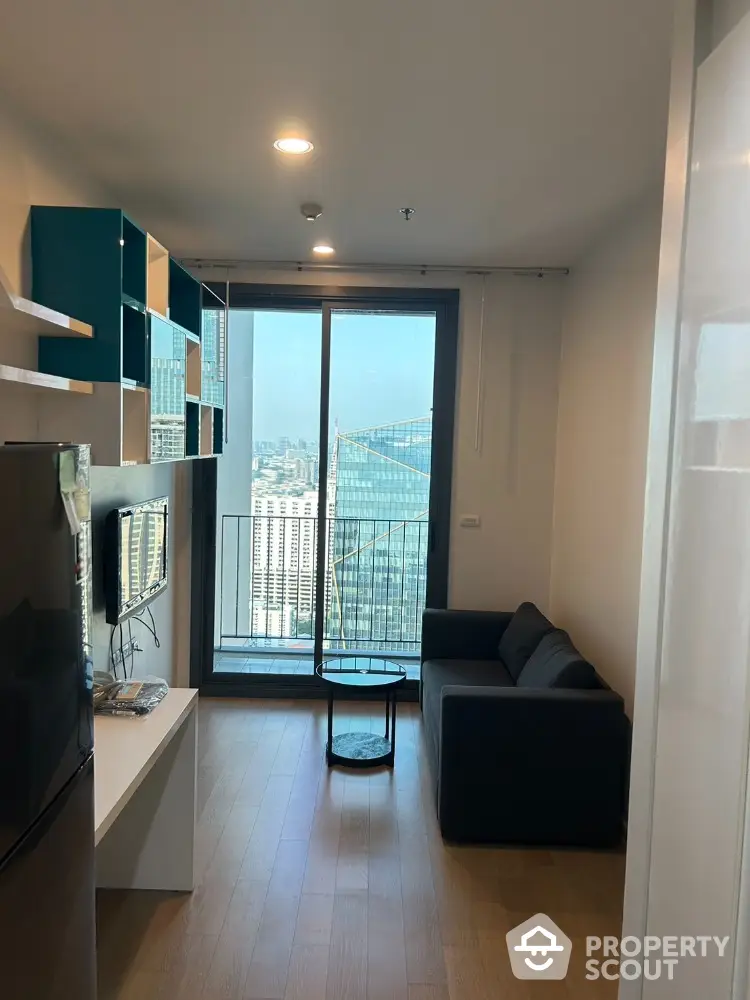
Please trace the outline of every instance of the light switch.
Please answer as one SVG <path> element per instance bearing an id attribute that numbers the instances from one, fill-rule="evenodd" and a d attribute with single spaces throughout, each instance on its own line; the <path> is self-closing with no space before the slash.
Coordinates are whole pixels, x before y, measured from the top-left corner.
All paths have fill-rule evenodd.
<path id="1" fill-rule="evenodd" d="M 479 515 L 471 514 L 465 514 L 460 517 L 460 526 L 466 528 L 479 528 L 481 525 L 481 519 Z"/>

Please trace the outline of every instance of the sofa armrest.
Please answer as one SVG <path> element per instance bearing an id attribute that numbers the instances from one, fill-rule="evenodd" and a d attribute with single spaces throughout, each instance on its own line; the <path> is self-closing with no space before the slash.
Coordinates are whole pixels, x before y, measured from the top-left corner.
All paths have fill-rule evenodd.
<path id="1" fill-rule="evenodd" d="M 512 612 L 493 612 L 426 609 L 423 614 L 422 643 L 421 658 L 423 662 L 428 659 L 498 659 L 498 648 L 501 637 L 513 616 Z"/>
<path id="2" fill-rule="evenodd" d="M 614 691 L 454 686 L 442 688 L 439 756 L 438 811 L 444 836 L 460 840 L 491 839 L 510 842 L 612 846 L 620 841 L 624 819 L 630 731 L 622 700 Z"/>

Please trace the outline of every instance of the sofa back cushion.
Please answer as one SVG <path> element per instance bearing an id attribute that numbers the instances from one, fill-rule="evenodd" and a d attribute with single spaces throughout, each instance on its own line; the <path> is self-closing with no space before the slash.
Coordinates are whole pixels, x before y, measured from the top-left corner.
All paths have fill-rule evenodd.
<path id="1" fill-rule="evenodd" d="M 567 633 L 556 628 L 544 636 L 527 662 L 517 681 L 517 687 L 592 689 L 601 687 L 593 666 L 584 659 L 572 643 Z"/>
<path id="2" fill-rule="evenodd" d="M 498 649 L 499 654 L 515 683 L 530 657 L 546 634 L 554 630 L 554 627 L 532 602 L 523 602 L 516 611 L 501 638 Z"/>

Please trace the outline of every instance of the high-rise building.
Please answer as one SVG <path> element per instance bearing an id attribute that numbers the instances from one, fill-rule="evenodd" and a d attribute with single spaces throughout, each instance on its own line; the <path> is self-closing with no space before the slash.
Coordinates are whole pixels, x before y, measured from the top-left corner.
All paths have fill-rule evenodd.
<path id="1" fill-rule="evenodd" d="M 161 460 L 177 460 L 185 457 L 185 429 L 184 334 L 181 330 L 171 329 L 172 350 L 163 349 L 166 356 L 153 356 L 151 362 L 151 451 L 153 456 Z M 163 323 L 168 337 L 170 329 Z"/>
<path id="2" fill-rule="evenodd" d="M 314 583 L 315 579 L 318 493 L 310 490 L 301 497 L 275 496 L 252 497 L 251 541 L 250 618 L 252 636 L 268 645 L 284 645 L 279 640 L 313 638 L 312 626 L 314 615 Z"/>
<path id="3" fill-rule="evenodd" d="M 202 397 L 205 401 L 218 405 L 224 405 L 225 360 L 225 325 L 226 321 L 225 310 L 204 310 L 203 314 L 202 337 L 202 357 L 215 359 L 215 363 L 204 362 L 202 377 Z"/>
<path id="4" fill-rule="evenodd" d="M 297 479 L 309 486 L 315 486 L 318 481 L 318 459 L 313 457 L 306 456 L 295 459 L 295 473 Z"/>
<path id="5" fill-rule="evenodd" d="M 329 648 L 415 651 L 419 646 L 422 612 L 425 605 L 432 424 L 430 416 L 346 433 L 336 432 L 332 458 L 331 491 L 335 518 L 329 537 L 330 602 L 326 618 L 326 643 Z"/>
<path id="6" fill-rule="evenodd" d="M 127 601 L 141 593 L 160 579 L 162 572 L 162 555 L 166 526 L 164 518 L 141 511 L 122 519 L 121 525 L 123 562 L 121 583 L 123 600 Z"/>

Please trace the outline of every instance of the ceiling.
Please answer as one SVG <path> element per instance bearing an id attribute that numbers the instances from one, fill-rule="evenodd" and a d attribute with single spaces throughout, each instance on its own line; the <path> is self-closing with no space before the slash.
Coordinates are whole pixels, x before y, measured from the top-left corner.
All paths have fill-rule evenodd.
<path id="1" fill-rule="evenodd" d="M 661 176 L 666 123 L 671 0 L 205 0 L 25 0 L 4 5 L 0 38 L 0 88 L 20 109 L 72 147 L 142 224 L 181 256 L 273 260 L 309 259 L 313 242 L 333 242 L 339 262 L 567 265 L 600 228 Z M 317 147 L 307 158 L 283 158 L 271 146 L 278 133 L 294 123 Z M 322 203 L 325 213 L 315 225 L 304 222 L 298 207 L 306 199 Z M 404 205 L 417 210 L 408 224 L 398 213 Z"/>

